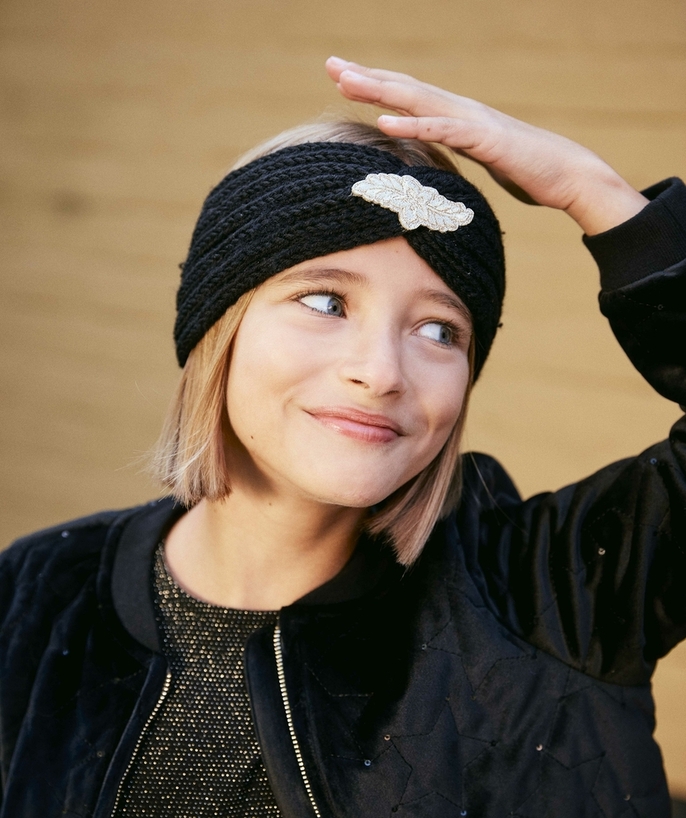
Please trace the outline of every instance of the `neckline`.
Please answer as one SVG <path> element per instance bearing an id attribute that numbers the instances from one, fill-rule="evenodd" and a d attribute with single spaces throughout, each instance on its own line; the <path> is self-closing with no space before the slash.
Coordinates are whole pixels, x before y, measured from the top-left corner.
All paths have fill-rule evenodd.
<path id="1" fill-rule="evenodd" d="M 157 587 L 158 593 L 157 577 L 154 566 L 159 565 L 164 573 L 165 579 L 176 594 L 184 599 L 208 612 L 229 612 L 237 614 L 254 615 L 264 615 L 266 619 L 278 616 L 279 610 L 272 610 L 236 608 L 216 604 L 196 596 L 185 590 L 175 579 L 166 562 L 164 550 L 165 546 L 165 540 L 161 540 L 154 552 L 153 567 L 153 582 Z"/>
<path id="2" fill-rule="evenodd" d="M 112 567 L 109 581 L 112 602 L 116 615 L 130 636 L 140 645 L 156 653 L 160 653 L 161 647 L 154 607 L 153 584 L 150 579 L 155 550 L 174 524 L 188 510 L 172 497 L 166 497 L 128 511 L 111 533 L 110 548 Z M 363 533 L 355 550 L 346 564 L 336 576 L 284 609 L 279 614 L 293 610 L 305 611 L 353 602 L 372 593 L 379 586 L 402 579 L 405 571 L 396 561 L 391 548 L 382 541 L 371 537 Z"/>

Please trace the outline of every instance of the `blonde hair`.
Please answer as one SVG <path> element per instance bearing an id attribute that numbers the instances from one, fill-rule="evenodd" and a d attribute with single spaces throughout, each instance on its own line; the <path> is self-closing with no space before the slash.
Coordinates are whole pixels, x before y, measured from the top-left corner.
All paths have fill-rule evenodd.
<path id="1" fill-rule="evenodd" d="M 226 395 L 229 360 L 233 340 L 254 293 L 254 289 L 241 296 L 210 329 L 190 353 L 152 455 L 151 470 L 177 500 L 190 507 L 204 498 L 215 501 L 228 497 L 231 489 L 225 454 L 225 433 L 230 422 L 226 410 Z M 469 353 L 469 381 L 460 414 L 446 442 L 435 459 L 410 481 L 387 498 L 365 521 L 365 530 L 388 539 L 400 563 L 408 567 L 418 558 L 436 523 L 458 505 L 461 489 L 460 442 L 473 379 L 474 361 L 474 341 L 472 337 Z M 428 166 L 459 173 L 455 159 L 439 146 L 408 139 L 395 139 L 366 124 L 348 120 L 305 125 L 286 131 L 242 156 L 233 169 L 279 149 L 308 142 L 345 142 L 372 146 L 390 152 L 409 166 Z"/>

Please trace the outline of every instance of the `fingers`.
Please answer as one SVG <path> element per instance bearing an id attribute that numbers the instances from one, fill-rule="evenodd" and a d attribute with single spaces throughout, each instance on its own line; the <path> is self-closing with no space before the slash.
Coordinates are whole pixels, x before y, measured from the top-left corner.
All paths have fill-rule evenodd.
<path id="1" fill-rule="evenodd" d="M 375 104 L 405 114 L 417 116 L 468 116 L 473 115 L 484 106 L 477 102 L 448 92 L 401 73 L 364 67 L 358 64 L 331 57 L 326 64 L 329 75 L 336 81 L 340 92 L 350 100 Z"/>
<path id="2" fill-rule="evenodd" d="M 326 62 L 326 69 L 329 75 L 334 81 L 338 82 L 341 72 L 347 70 L 379 80 L 390 80 L 411 82 L 421 85 L 422 83 L 409 75 L 386 70 L 366 67 L 356 63 L 332 56 Z"/>
<path id="3" fill-rule="evenodd" d="M 415 116 L 442 116 L 451 117 L 469 116 L 471 111 L 480 104 L 412 79 L 379 78 L 355 72 L 346 68 L 339 74 L 338 87 L 342 94 L 351 100 L 372 103 L 395 111 L 399 113 Z"/>
<path id="4" fill-rule="evenodd" d="M 346 69 L 339 75 L 338 90 L 347 98 L 354 101 L 369 103 L 390 109 L 403 114 L 419 113 L 413 110 L 416 106 L 416 92 L 410 87 L 403 85 L 392 80 L 380 80 L 362 75 Z"/>
<path id="5" fill-rule="evenodd" d="M 370 68 L 332 56 L 327 62 L 327 72 L 336 81 L 340 92 L 350 100 L 375 104 L 404 115 L 400 117 L 382 116 L 378 121 L 379 128 L 390 135 L 439 142 L 479 161 L 486 161 L 485 144 L 493 141 L 487 138 L 497 124 L 493 120 L 502 115 L 479 102 L 456 95 L 397 72 Z"/>
<path id="6" fill-rule="evenodd" d="M 326 70 L 329 76 L 334 82 L 338 82 L 338 78 L 342 70 L 352 64 L 351 63 L 335 56 L 330 56 L 325 63 Z"/>
<path id="7" fill-rule="evenodd" d="M 437 142 L 469 154 L 478 149 L 483 140 L 480 133 L 481 129 L 471 120 L 462 120 L 451 117 L 418 117 L 410 116 L 398 117 L 385 115 L 379 117 L 377 122 L 379 129 L 391 136 L 406 138 L 414 138 L 424 141 Z"/>

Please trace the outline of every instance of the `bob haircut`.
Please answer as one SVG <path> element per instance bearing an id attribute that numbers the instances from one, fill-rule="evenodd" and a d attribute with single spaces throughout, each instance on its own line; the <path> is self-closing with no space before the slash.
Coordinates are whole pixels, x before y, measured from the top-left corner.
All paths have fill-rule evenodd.
<path id="1" fill-rule="evenodd" d="M 190 353 L 165 419 L 160 437 L 152 453 L 151 471 L 181 504 L 190 507 L 205 499 L 218 502 L 230 494 L 231 488 L 225 455 L 225 435 L 230 423 L 226 408 L 226 393 L 232 342 L 255 291 L 251 290 L 240 297 L 210 329 Z M 410 566 L 416 561 L 438 520 L 448 515 L 458 505 L 462 484 L 460 444 L 474 372 L 474 340 L 472 335 L 469 351 L 469 380 L 461 412 L 446 442 L 435 459 L 417 475 L 371 510 L 363 527 L 372 535 L 385 537 L 390 543 L 400 564 Z M 373 126 L 355 121 L 334 121 L 304 125 L 284 132 L 243 155 L 231 169 L 236 169 L 258 158 L 283 148 L 310 142 L 343 142 L 370 146 L 390 152 L 407 165 L 433 167 L 460 175 L 456 162 L 450 153 L 438 146 L 414 140 L 389 137 Z"/>

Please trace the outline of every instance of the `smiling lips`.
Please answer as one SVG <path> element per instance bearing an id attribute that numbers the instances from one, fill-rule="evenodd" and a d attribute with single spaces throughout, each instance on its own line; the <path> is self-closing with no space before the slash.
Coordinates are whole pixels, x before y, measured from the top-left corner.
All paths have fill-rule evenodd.
<path id="1" fill-rule="evenodd" d="M 323 407 L 307 411 L 311 416 L 322 424 L 342 434 L 355 439 L 373 443 L 389 443 L 406 433 L 396 422 L 385 416 L 377 414 L 367 413 L 358 410 L 342 407 Z"/>

